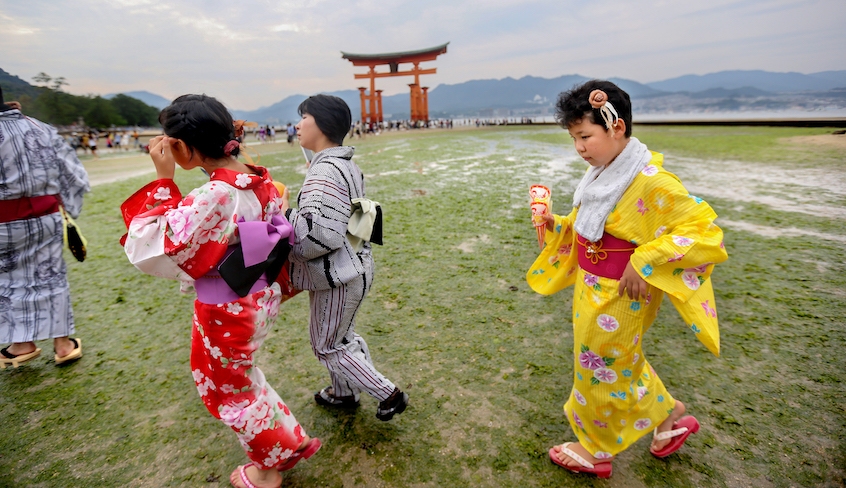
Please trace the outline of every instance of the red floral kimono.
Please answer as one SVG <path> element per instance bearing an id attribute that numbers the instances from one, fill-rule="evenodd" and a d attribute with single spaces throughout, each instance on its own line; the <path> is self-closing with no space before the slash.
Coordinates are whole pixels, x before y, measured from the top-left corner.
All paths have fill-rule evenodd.
<path id="1" fill-rule="evenodd" d="M 239 243 L 238 221 L 266 221 L 281 217 L 279 196 L 265 168 L 250 166 L 256 174 L 241 173 L 225 169 L 216 170 L 210 176 L 210 181 L 183 198 L 174 182 L 168 179 L 155 180 L 133 195 L 120 207 L 129 232 L 122 240 L 130 262 L 144 272 L 155 276 L 181 280 L 183 292 L 194 286 L 198 291 L 193 320 L 191 363 L 192 374 L 199 393 L 210 412 L 235 431 L 249 458 L 263 469 L 270 469 L 283 463 L 297 450 L 306 434 L 277 393 L 268 385 L 262 372 L 253 363 L 254 354 L 263 342 L 278 311 L 282 296 L 279 285 L 262 280 L 243 298 L 233 293 L 224 299 L 220 293 L 198 293 L 211 287 L 231 292 L 215 270 L 231 246 Z"/>

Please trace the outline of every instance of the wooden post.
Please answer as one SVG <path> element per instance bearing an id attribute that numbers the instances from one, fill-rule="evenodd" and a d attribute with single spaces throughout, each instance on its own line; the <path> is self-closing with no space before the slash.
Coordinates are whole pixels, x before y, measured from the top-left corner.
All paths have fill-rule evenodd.
<path id="1" fill-rule="evenodd" d="M 369 115 L 371 123 L 375 121 L 376 111 L 375 81 L 375 65 L 370 65 L 370 69 L 369 74 L 370 74 L 369 109 Z"/>
<path id="2" fill-rule="evenodd" d="M 422 98 L 421 102 L 422 108 L 422 121 L 423 119 L 427 124 L 429 120 L 428 99 L 428 87 L 422 87 Z"/>
<path id="3" fill-rule="evenodd" d="M 361 123 L 364 124 L 367 116 L 366 107 L 366 102 L 365 104 L 366 97 L 365 93 L 366 89 L 365 87 L 359 87 L 361 104 Z"/>
<path id="4" fill-rule="evenodd" d="M 410 90 L 410 117 L 412 121 L 418 121 L 418 115 L 417 106 L 418 108 L 417 99 L 417 85 L 413 84 L 409 84 Z"/>
<path id="5" fill-rule="evenodd" d="M 382 123 L 384 119 L 383 118 L 382 95 L 383 90 L 379 89 L 381 90 L 376 90 L 377 114 L 377 122 Z"/>

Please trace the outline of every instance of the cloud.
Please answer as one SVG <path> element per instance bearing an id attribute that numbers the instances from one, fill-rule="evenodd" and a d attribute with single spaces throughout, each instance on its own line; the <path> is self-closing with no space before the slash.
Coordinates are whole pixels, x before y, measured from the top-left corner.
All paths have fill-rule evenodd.
<path id="1" fill-rule="evenodd" d="M 168 97 L 205 90 L 234 108 L 251 109 L 269 105 L 291 95 L 356 88 L 361 83 L 352 76 L 362 71 L 341 58 L 341 52 L 372 53 L 414 50 L 450 42 L 447 54 L 423 67 L 437 67 L 437 74 L 424 77 L 423 82 L 433 88 L 442 83 L 458 83 L 472 79 L 533 76 L 552 77 L 575 73 L 599 77 L 620 77 L 647 82 L 688 74 L 701 74 L 730 69 L 755 69 L 809 72 L 846 69 L 840 46 L 846 45 L 846 3 L 841 0 L 713 0 L 709 2 L 590 0 L 491 0 L 483 3 L 467 0 L 392 1 L 372 0 L 255 1 L 235 3 L 227 1 L 75 0 L 16 2 L 0 0 L 0 18 L 6 35 L 0 36 L 1 68 L 27 80 L 40 71 L 69 79 L 73 93 L 106 93 L 144 89 Z M 384 78 L 376 83 L 387 95 L 407 91 L 408 78 Z"/>

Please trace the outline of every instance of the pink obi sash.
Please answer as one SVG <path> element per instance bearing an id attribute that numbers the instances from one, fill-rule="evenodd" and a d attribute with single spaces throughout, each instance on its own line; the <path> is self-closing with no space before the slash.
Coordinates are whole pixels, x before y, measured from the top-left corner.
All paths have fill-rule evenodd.
<path id="1" fill-rule="evenodd" d="M 587 272 L 599 276 L 616 280 L 621 278 L 630 257 L 636 248 L 632 243 L 618 238 L 606 232 L 597 242 L 588 241 L 580 235 L 577 236 L 578 254 L 578 262 L 580 267 Z"/>
<path id="2" fill-rule="evenodd" d="M 241 298 L 225 281 L 216 270 L 212 270 L 205 275 L 195 280 L 194 285 L 197 294 L 197 298 L 201 303 L 208 304 L 219 304 L 237 301 Z M 249 290 L 250 294 L 254 293 L 269 285 L 264 274 L 262 275 Z"/>

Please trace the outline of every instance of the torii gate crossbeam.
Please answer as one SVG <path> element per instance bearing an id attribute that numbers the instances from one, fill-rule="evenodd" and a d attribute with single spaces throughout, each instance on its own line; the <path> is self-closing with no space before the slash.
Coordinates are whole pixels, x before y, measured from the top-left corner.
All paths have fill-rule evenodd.
<path id="1" fill-rule="evenodd" d="M 383 118 L 381 94 L 382 90 L 375 90 L 375 78 L 402 76 L 414 76 L 414 83 L 410 84 L 410 104 L 411 120 L 416 121 L 429 121 L 428 104 L 428 87 L 420 87 L 419 75 L 436 74 L 436 68 L 420 69 L 419 63 L 429 61 L 433 61 L 441 54 L 446 54 L 448 43 L 442 45 L 416 51 L 376 54 L 354 54 L 342 52 L 342 57 L 352 62 L 354 66 L 369 66 L 369 72 L 354 75 L 355 79 L 370 79 L 369 95 L 366 87 L 359 87 L 361 102 L 361 121 L 367 123 L 382 122 Z M 399 71 L 399 65 L 404 63 L 411 63 L 414 67 L 405 71 Z M 376 72 L 376 66 L 389 65 L 389 72 Z"/>

